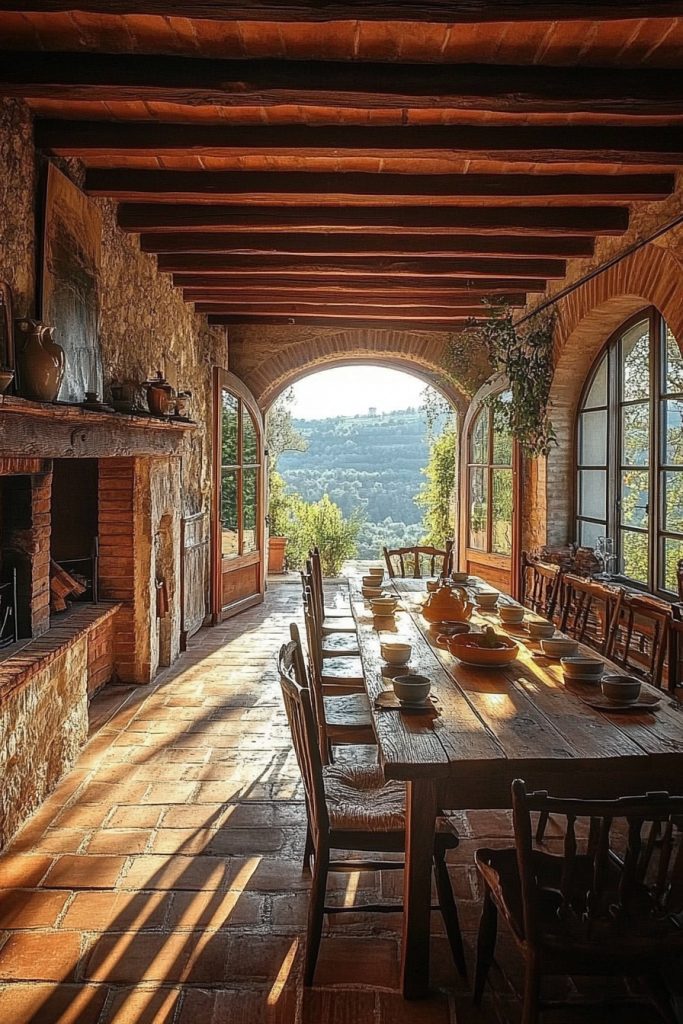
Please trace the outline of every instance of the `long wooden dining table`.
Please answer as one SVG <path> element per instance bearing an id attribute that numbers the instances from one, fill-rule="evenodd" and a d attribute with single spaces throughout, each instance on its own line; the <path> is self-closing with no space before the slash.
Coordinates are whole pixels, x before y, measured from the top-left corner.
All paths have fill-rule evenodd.
<path id="1" fill-rule="evenodd" d="M 360 578 L 349 577 L 350 595 L 380 758 L 386 778 L 406 782 L 406 843 L 401 984 L 405 998 L 419 998 L 428 991 L 432 855 L 437 818 L 444 810 L 503 809 L 511 807 L 511 784 L 517 777 L 554 795 L 605 798 L 663 790 L 683 795 L 683 709 L 665 692 L 656 710 L 644 712 L 600 712 L 584 703 L 585 688 L 564 686 L 560 663 L 546 658 L 524 628 L 503 627 L 496 612 L 473 614 L 474 626 L 491 624 L 520 643 L 518 659 L 500 670 L 467 667 L 430 640 L 421 608 L 426 595 L 426 580 L 398 579 L 391 582 L 401 601 L 393 619 L 375 620 L 361 592 Z M 413 647 L 408 670 L 430 677 L 436 706 L 433 712 L 406 712 L 375 707 L 376 698 L 391 686 L 391 672 L 380 655 L 381 637 L 406 639 Z"/>

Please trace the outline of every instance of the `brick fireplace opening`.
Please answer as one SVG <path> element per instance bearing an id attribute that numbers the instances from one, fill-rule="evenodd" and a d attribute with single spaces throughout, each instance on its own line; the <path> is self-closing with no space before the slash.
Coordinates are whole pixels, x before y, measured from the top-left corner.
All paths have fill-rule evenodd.
<path id="1" fill-rule="evenodd" d="M 50 552 L 50 498 L 51 478 L 48 472 L 32 474 L 14 474 L 0 477 L 0 584 L 5 585 L 14 582 L 16 636 L 19 640 L 38 636 L 49 628 L 49 583 L 48 576 Z M 5 598 L 10 599 L 8 590 Z"/>
<path id="2" fill-rule="evenodd" d="M 52 594 L 52 616 L 60 611 L 60 602 L 75 603 L 96 602 L 98 595 L 98 459 L 79 459 L 54 459 L 53 464 L 51 507 L 51 530 L 50 545 L 52 573 L 58 567 L 72 577 L 85 589 L 62 598 L 60 594 Z"/>

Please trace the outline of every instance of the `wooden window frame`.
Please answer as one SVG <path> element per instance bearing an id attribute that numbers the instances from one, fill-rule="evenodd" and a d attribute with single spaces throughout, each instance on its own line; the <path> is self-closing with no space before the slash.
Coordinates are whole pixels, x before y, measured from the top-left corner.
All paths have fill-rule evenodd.
<path id="1" fill-rule="evenodd" d="M 665 529 L 665 473 L 675 471 L 683 472 L 683 467 L 667 465 L 664 460 L 666 433 L 664 418 L 667 400 L 683 401 L 683 392 L 666 393 L 665 384 L 667 325 L 665 319 L 655 306 L 644 308 L 627 320 L 611 335 L 593 363 L 582 390 L 575 417 L 574 432 L 574 499 L 573 518 L 580 538 L 580 524 L 588 521 L 602 526 L 604 522 L 579 513 L 579 472 L 585 468 L 602 469 L 606 467 L 585 467 L 579 461 L 580 424 L 582 413 L 599 409 L 607 411 L 606 534 L 614 539 L 618 567 L 621 563 L 623 532 L 647 535 L 648 559 L 648 581 L 644 583 L 618 572 L 614 574 L 615 580 L 631 588 L 654 594 L 667 600 L 674 598 L 677 591 L 665 589 L 665 540 L 670 539 L 683 541 L 683 533 Z M 625 527 L 621 524 L 622 423 L 622 409 L 647 401 L 649 412 L 649 441 L 648 464 L 642 467 L 648 474 L 649 496 L 647 528 Z M 648 399 L 622 400 L 622 376 L 621 341 L 633 327 L 644 321 L 648 321 L 650 345 L 650 372 Z M 604 357 L 607 361 L 607 406 L 595 406 L 585 409 L 585 401 Z"/>
<path id="2" fill-rule="evenodd" d="M 514 529 L 515 511 L 514 507 L 515 485 L 515 441 L 511 436 L 511 458 L 509 464 L 494 463 L 494 402 L 510 389 L 505 388 L 489 396 L 490 401 L 477 411 L 470 425 L 466 440 L 467 449 L 466 512 L 466 549 L 492 560 L 495 565 L 499 559 L 510 561 L 514 547 Z M 510 553 L 493 551 L 493 482 L 495 470 L 509 469 L 511 474 L 513 501 L 511 528 L 512 532 Z M 486 473 L 487 497 L 486 548 L 476 548 L 471 543 L 470 521 L 471 501 L 470 503 L 472 470 L 484 469 Z M 485 414 L 488 420 L 487 461 L 482 463 L 471 461 L 473 434 L 480 417 Z"/>

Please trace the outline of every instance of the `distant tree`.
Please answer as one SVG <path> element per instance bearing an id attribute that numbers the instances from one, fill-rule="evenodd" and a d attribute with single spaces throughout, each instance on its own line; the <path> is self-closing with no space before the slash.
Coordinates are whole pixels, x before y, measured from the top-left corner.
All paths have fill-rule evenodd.
<path id="1" fill-rule="evenodd" d="M 416 503 L 424 509 L 423 522 L 425 532 L 422 538 L 422 543 L 442 548 L 447 540 L 453 539 L 455 524 L 455 514 L 454 500 L 455 494 L 457 441 L 455 424 L 454 423 L 431 441 L 428 464 L 422 472 L 427 476 L 415 498 Z"/>
<path id="2" fill-rule="evenodd" d="M 306 503 L 297 494 L 292 500 L 288 532 L 288 565 L 292 568 L 302 568 L 310 548 L 317 546 L 320 551 L 322 572 L 327 576 L 338 575 L 345 560 L 355 557 L 357 553 L 357 538 L 363 524 L 363 517 L 360 510 L 355 510 L 348 518 L 344 517 L 340 508 L 326 494 L 316 503 Z"/>
<path id="3" fill-rule="evenodd" d="M 293 388 L 289 388 L 278 397 L 266 414 L 266 435 L 270 464 L 275 470 L 279 457 L 286 451 L 305 452 L 309 444 L 303 435 L 295 426 L 291 412 L 291 408 L 294 398 Z"/>

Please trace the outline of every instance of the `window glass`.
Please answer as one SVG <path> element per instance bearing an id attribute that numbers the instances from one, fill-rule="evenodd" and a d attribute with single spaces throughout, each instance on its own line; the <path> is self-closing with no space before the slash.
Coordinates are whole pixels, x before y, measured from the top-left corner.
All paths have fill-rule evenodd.
<path id="1" fill-rule="evenodd" d="M 683 465 L 683 400 L 670 400 L 663 402 L 664 418 L 663 428 L 664 432 L 664 462 L 668 465 Z"/>
<path id="2" fill-rule="evenodd" d="M 584 466 L 605 466 L 607 461 L 607 410 L 585 412 L 580 415 L 579 426 L 579 463 Z"/>
<path id="3" fill-rule="evenodd" d="M 237 491 L 238 470 L 233 469 L 229 470 L 224 469 L 221 473 L 221 515 L 222 537 L 222 553 L 224 558 L 236 558 L 239 554 L 239 541 Z"/>
<path id="4" fill-rule="evenodd" d="M 666 333 L 665 378 L 665 392 L 668 394 L 683 394 L 683 356 L 675 338 L 667 326 Z"/>
<path id="5" fill-rule="evenodd" d="M 662 582 L 665 589 L 677 594 L 678 583 L 677 578 L 677 565 L 679 560 L 683 558 L 683 538 L 664 538 L 663 578 Z"/>
<path id="6" fill-rule="evenodd" d="M 603 523 L 598 523 L 583 521 L 579 525 L 579 542 L 581 546 L 595 548 L 597 543 L 598 538 L 606 536 L 606 525 Z"/>
<path id="7" fill-rule="evenodd" d="M 584 408 L 588 409 L 608 405 L 608 361 L 607 354 L 604 355 L 595 372 L 592 383 L 589 389 L 584 402 Z"/>
<path id="8" fill-rule="evenodd" d="M 481 550 L 486 550 L 487 542 L 488 498 L 488 471 L 484 468 L 472 467 L 470 472 L 469 521 L 469 546 Z"/>
<path id="9" fill-rule="evenodd" d="M 493 464 L 506 466 L 512 464 L 512 436 L 508 427 L 505 406 L 510 400 L 509 394 L 505 394 L 498 399 L 493 407 Z"/>
<path id="10" fill-rule="evenodd" d="M 584 517 L 601 520 L 606 518 L 606 497 L 607 475 L 604 470 L 582 470 L 579 474 L 579 514 Z"/>
<path id="11" fill-rule="evenodd" d="M 222 412 L 222 462 L 223 466 L 235 465 L 238 460 L 238 447 L 237 443 L 238 425 L 238 401 L 237 397 L 224 390 L 221 392 Z"/>
<path id="12" fill-rule="evenodd" d="M 494 469 L 492 473 L 492 550 L 496 553 L 504 555 L 510 555 L 512 551 L 512 510 L 513 500 L 512 473 L 511 469 Z"/>
<path id="13" fill-rule="evenodd" d="M 258 470 L 254 468 L 244 468 L 243 473 L 243 497 L 242 501 L 243 515 L 243 553 L 247 554 L 257 550 L 257 476 Z"/>
<path id="14" fill-rule="evenodd" d="M 621 530 L 622 572 L 625 576 L 642 584 L 647 584 L 649 576 L 648 537 L 647 533 L 639 533 Z"/>
<path id="15" fill-rule="evenodd" d="M 489 408 L 483 408 L 476 417 L 471 433 L 470 456 L 470 462 L 479 464 L 488 463 L 489 412 Z"/>
<path id="16" fill-rule="evenodd" d="M 622 400 L 629 401 L 648 397 L 650 390 L 650 343 L 649 320 L 644 320 L 630 328 L 621 338 L 621 365 L 622 371 L 621 388 Z"/>
<path id="17" fill-rule="evenodd" d="M 664 528 L 666 532 L 683 534 L 683 470 L 678 471 L 670 471 L 663 474 L 664 478 Z"/>
<path id="18" fill-rule="evenodd" d="M 622 464 L 629 466 L 645 466 L 649 464 L 650 458 L 650 408 L 648 403 L 639 403 L 635 405 L 627 405 L 622 408 Z"/>
<path id="19" fill-rule="evenodd" d="M 622 472 L 621 503 L 621 523 L 626 526 L 633 526 L 647 529 L 648 523 L 649 501 L 649 472 L 639 470 L 627 470 Z"/>
<path id="20" fill-rule="evenodd" d="M 257 431 L 250 412 L 243 404 L 242 427 L 242 460 L 244 465 L 255 464 L 258 460 L 258 439 Z"/>

